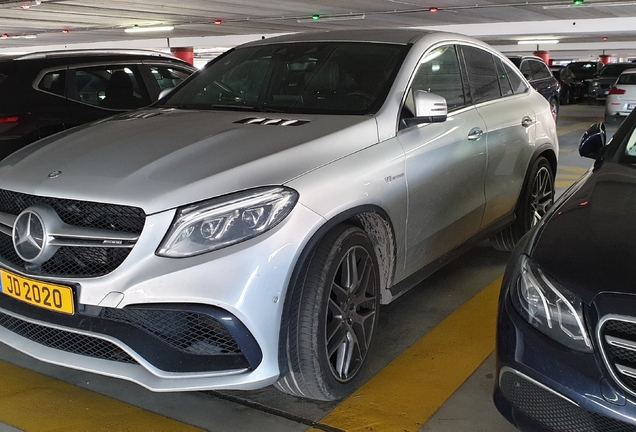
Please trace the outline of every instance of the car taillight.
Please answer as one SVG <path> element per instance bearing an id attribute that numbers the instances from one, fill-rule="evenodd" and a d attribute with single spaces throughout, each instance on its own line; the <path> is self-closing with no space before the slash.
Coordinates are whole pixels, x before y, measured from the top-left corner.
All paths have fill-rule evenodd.
<path id="1" fill-rule="evenodd" d="M 621 95 L 626 93 L 626 90 L 618 88 L 614 86 L 614 87 L 611 88 L 609 92 L 609 95 Z"/>
<path id="2" fill-rule="evenodd" d="M 18 123 L 20 119 L 18 116 L 0 116 L 0 125 L 3 124 L 5 124 Z"/>

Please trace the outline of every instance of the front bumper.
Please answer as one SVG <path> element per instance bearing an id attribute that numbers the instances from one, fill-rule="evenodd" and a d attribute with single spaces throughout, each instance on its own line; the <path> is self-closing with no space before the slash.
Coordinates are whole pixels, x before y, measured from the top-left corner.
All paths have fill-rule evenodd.
<path id="1" fill-rule="evenodd" d="M 322 218 L 299 204 L 286 220 L 270 231 L 254 239 L 217 251 L 189 258 L 173 259 L 155 256 L 155 251 L 173 220 L 174 210 L 149 216 L 139 240 L 125 261 L 113 272 L 102 277 L 67 279 L 43 277 L 37 279 L 73 287 L 76 304 L 75 315 L 66 315 L 42 309 L 0 294 L 0 342 L 45 362 L 133 381 L 153 391 L 173 391 L 219 389 L 255 389 L 274 383 L 278 376 L 278 342 L 283 305 L 292 270 L 306 241 L 321 223 Z M 20 274 L 20 270 L 4 263 L 3 267 Z"/>
<path id="2" fill-rule="evenodd" d="M 499 313 L 497 349 L 497 381 L 495 387 L 494 402 L 499 412 L 521 431 L 541 432 L 546 431 L 636 431 L 636 399 L 619 388 L 605 368 L 598 352 L 586 354 L 573 351 L 551 340 L 533 328 L 517 314 L 508 298 L 508 291 L 503 287 Z"/>

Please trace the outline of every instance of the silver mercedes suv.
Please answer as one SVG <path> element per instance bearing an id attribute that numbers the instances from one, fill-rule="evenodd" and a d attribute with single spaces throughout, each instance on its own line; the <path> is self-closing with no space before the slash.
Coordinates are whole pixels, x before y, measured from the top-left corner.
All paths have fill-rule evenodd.
<path id="1" fill-rule="evenodd" d="M 151 107 L 99 121 L 36 142 L 0 162 L 0 342 L 46 362 L 130 380 L 154 391 L 257 388 L 273 384 L 289 394 L 324 400 L 340 399 L 357 387 L 378 321 L 380 305 L 389 303 L 467 247 L 489 238 L 499 249 L 509 249 L 552 205 L 558 143 L 549 103 L 531 87 L 509 60 L 480 41 L 454 34 L 403 30 L 375 30 L 300 34 L 256 41 L 227 52 Z"/>

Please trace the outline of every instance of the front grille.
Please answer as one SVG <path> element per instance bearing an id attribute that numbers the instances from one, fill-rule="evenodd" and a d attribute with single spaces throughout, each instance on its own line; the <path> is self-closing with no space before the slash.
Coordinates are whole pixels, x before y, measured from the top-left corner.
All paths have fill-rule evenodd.
<path id="1" fill-rule="evenodd" d="M 636 427 L 623 422 L 590 412 L 531 381 L 515 373 L 506 371 L 501 375 L 500 388 L 506 399 L 519 410 L 532 419 L 546 428 L 555 432 L 636 432 Z"/>
<path id="2" fill-rule="evenodd" d="M 600 331 L 600 344 L 606 364 L 612 371 L 619 384 L 628 391 L 636 396 L 636 322 L 619 319 L 607 319 L 602 324 Z"/>
<path id="3" fill-rule="evenodd" d="M 0 326 L 10 331 L 30 340 L 48 347 L 53 348 L 67 352 L 100 359 L 125 363 L 136 364 L 135 360 L 117 346 L 107 341 L 97 338 L 31 323 L 0 312 Z"/>
<path id="4" fill-rule="evenodd" d="M 145 223 L 145 214 L 141 208 L 83 201 L 34 196 L 0 189 L 0 212 L 16 216 L 29 207 L 38 203 L 47 205 L 53 208 L 63 222 L 72 226 L 135 234 L 140 235 Z M 18 268 L 23 272 L 34 276 L 77 277 L 98 277 L 109 273 L 121 265 L 130 252 L 131 248 L 119 248 L 94 246 L 88 247 L 61 247 L 52 258 L 35 271 L 15 253 L 11 236 L 0 233 L 0 259 Z"/>
<path id="5" fill-rule="evenodd" d="M 133 326 L 153 336 L 168 345 L 187 354 L 204 355 L 242 354 L 241 349 L 225 327 L 212 317 L 197 312 L 144 309 L 110 309 L 103 309 L 102 318 L 110 320 L 125 323 Z"/>

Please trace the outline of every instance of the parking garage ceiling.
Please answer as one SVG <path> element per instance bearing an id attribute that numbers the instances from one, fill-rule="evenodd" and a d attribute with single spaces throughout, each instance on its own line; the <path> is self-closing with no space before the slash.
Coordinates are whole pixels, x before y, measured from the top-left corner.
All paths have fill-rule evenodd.
<path id="1" fill-rule="evenodd" d="M 268 0 L 195 0 L 179 1 L 157 0 L 111 0 L 107 2 L 90 0 L 0 0 L 0 53 L 25 52 L 34 50 L 82 47 L 135 47 L 160 48 L 191 45 L 210 46 L 221 50 L 250 38 L 282 33 L 351 28 L 410 27 L 435 28 L 469 34 L 491 43 L 505 52 L 528 53 L 538 48 L 551 51 L 551 58 L 593 58 L 604 53 L 617 57 L 636 57 L 636 1 L 586 0 L 576 6 L 572 0 L 559 0 L 518 2 L 502 0 L 483 2 L 464 0 L 442 0 L 435 2 L 420 0 Z M 125 33 L 125 29 L 172 25 L 172 31 L 145 33 Z M 559 39 L 558 45 L 517 45 L 518 41 L 532 39 Z"/>

